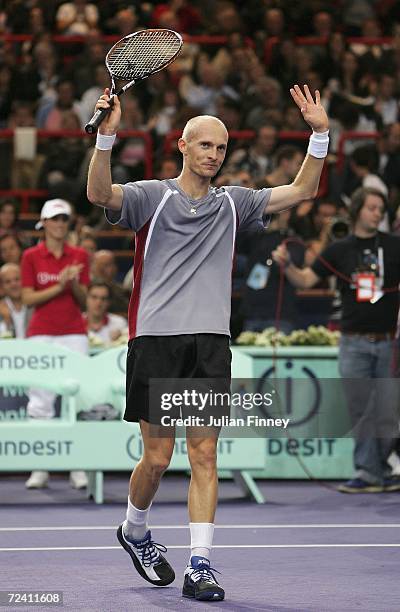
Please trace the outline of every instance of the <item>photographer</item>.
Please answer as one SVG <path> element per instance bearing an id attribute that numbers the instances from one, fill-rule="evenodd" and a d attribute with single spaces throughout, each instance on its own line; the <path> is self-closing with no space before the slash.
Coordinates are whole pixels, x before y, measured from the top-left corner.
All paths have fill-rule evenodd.
<path id="1" fill-rule="evenodd" d="M 339 351 L 339 371 L 345 382 L 344 389 L 353 426 L 353 434 L 355 438 L 354 459 L 356 472 L 354 478 L 339 487 L 340 491 L 350 493 L 378 492 L 400 490 L 400 478 L 390 477 L 391 471 L 387 461 L 395 443 L 398 430 L 398 408 L 396 379 L 391 378 L 394 338 L 399 307 L 399 296 L 397 288 L 400 281 L 400 238 L 377 231 L 385 212 L 386 202 L 381 192 L 369 188 L 360 188 L 352 195 L 350 210 L 353 231 L 348 237 L 334 242 L 328 246 L 311 266 L 300 269 L 291 262 L 287 249 L 281 245 L 272 254 L 275 261 L 285 266 L 286 277 L 297 287 L 310 288 L 321 279 L 335 273 L 338 278 L 338 287 L 341 293 L 343 308 L 341 323 L 342 334 Z M 354 379 L 361 379 L 357 385 Z"/>

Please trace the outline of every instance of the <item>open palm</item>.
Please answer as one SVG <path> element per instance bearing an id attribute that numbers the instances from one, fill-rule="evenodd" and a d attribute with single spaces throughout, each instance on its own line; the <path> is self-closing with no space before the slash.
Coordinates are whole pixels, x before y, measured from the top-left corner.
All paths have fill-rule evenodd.
<path id="1" fill-rule="evenodd" d="M 297 83 L 290 91 L 292 97 L 302 114 L 304 119 L 315 132 L 323 132 L 329 129 L 329 122 L 327 114 L 320 101 L 320 93 L 317 89 L 315 92 L 315 101 L 313 98 L 308 86 L 304 84 L 304 93 Z"/>

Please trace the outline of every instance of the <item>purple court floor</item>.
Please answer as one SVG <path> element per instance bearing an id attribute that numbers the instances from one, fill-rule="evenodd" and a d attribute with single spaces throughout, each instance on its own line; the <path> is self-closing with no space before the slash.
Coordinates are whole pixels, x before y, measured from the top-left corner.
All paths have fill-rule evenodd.
<path id="1" fill-rule="evenodd" d="M 167 556 L 178 576 L 170 587 L 160 588 L 149 586 L 136 573 L 129 557 L 120 547 L 114 531 L 125 515 L 128 476 L 107 475 L 105 482 L 105 504 L 99 507 L 85 500 L 84 492 L 70 490 L 65 476 L 53 476 L 49 489 L 42 491 L 24 491 L 24 476 L 4 476 L 0 477 L 0 590 L 58 590 L 64 593 L 64 607 L 34 606 L 38 610 L 60 610 L 104 612 L 130 612 L 203 610 L 210 606 L 216 611 L 325 612 L 338 611 L 387 612 L 400 611 L 400 493 L 345 495 L 315 483 L 266 481 L 260 485 L 268 502 L 262 506 L 246 501 L 231 481 L 221 481 L 212 563 L 221 573 L 219 579 L 226 592 L 226 601 L 205 604 L 181 598 L 182 576 L 188 557 L 189 535 L 185 502 L 188 480 L 186 476 L 166 475 L 151 511 L 151 526 L 154 539 L 168 546 Z M 27 612 L 34 607 L 17 607 Z"/>

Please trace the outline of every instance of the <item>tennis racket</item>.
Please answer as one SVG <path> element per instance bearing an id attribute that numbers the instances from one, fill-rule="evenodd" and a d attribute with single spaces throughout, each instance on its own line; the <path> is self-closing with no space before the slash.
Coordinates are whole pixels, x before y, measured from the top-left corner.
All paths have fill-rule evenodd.
<path id="1" fill-rule="evenodd" d="M 94 133 L 111 110 L 114 96 L 120 96 L 137 82 L 142 80 L 163 69 L 173 62 L 180 52 L 183 44 L 182 36 L 174 31 L 166 29 L 147 29 L 130 34 L 117 42 L 108 52 L 105 61 L 106 66 L 110 76 L 112 85 L 109 103 L 109 108 L 97 110 L 85 127 L 87 133 Z M 116 81 L 126 81 L 125 85 L 116 92 Z"/>

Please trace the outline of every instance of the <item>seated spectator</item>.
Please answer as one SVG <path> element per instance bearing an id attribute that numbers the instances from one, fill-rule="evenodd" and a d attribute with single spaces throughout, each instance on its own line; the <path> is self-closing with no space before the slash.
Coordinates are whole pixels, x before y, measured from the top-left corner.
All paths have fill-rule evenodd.
<path id="1" fill-rule="evenodd" d="M 277 151 L 275 157 L 275 169 L 268 173 L 259 188 L 266 187 L 274 187 L 280 185 L 285 185 L 291 183 L 299 171 L 304 158 L 303 152 L 297 147 L 290 145 L 282 145 Z"/>
<path id="2" fill-rule="evenodd" d="M 108 312 L 111 299 L 111 290 L 109 284 L 99 281 L 92 281 L 88 288 L 86 303 L 86 312 L 83 314 L 87 322 L 87 327 L 89 342 L 92 344 L 108 346 L 122 336 L 127 334 L 128 330 L 127 322 L 124 317 L 114 314 Z"/>
<path id="3" fill-rule="evenodd" d="M 86 0 L 74 0 L 71 2 L 67 2 L 60 5 L 56 14 L 56 28 L 59 33 L 65 35 L 85 35 L 92 31 L 95 31 L 99 20 L 99 13 L 96 4 L 92 3 L 87 3 Z"/>
<path id="4" fill-rule="evenodd" d="M 40 187 L 49 191 L 49 197 L 66 199 L 70 202 L 76 202 L 84 189 L 84 179 L 79 180 L 81 168 L 87 150 L 88 142 L 84 139 L 78 136 L 64 138 L 54 138 L 50 139 L 45 149 L 46 157 L 45 161 L 42 167 L 39 182 Z M 74 130 L 80 130 L 80 121 L 76 114 L 71 110 L 60 113 L 60 129 L 71 131 Z"/>
<path id="5" fill-rule="evenodd" d="M 376 84 L 376 96 L 374 109 L 381 117 L 384 125 L 389 125 L 397 122 L 399 115 L 399 102 L 395 95 L 396 93 L 396 80 L 394 75 L 385 73 L 387 74 L 381 74 Z"/>
<path id="6" fill-rule="evenodd" d="M 151 27 L 166 27 L 165 17 L 165 13 L 172 13 L 175 19 L 177 31 L 188 33 L 196 33 L 201 25 L 202 19 L 201 15 L 198 9 L 186 0 L 181 0 L 177 2 L 173 0 L 168 2 L 158 4 L 155 7 L 151 16 L 152 22 Z"/>
<path id="7" fill-rule="evenodd" d="M 37 120 L 38 127 L 41 127 L 46 130 L 55 131 L 63 129 L 62 125 L 64 113 L 67 111 L 73 111 L 78 118 L 79 116 L 79 103 L 75 98 L 75 90 L 73 82 L 68 80 L 62 80 L 56 86 L 56 91 L 57 95 L 55 100 L 51 101 L 41 108 L 38 113 Z"/>
<path id="8" fill-rule="evenodd" d="M 81 248 L 82 248 L 88 253 L 89 257 L 89 264 L 91 265 L 93 257 L 97 250 L 97 243 L 94 237 L 89 235 L 88 235 L 81 237 L 81 238 L 78 244 Z"/>
<path id="9" fill-rule="evenodd" d="M 239 94 L 229 85 L 225 84 L 225 74 L 218 70 L 206 56 L 202 55 L 199 59 L 195 76 L 197 82 L 187 75 L 183 76 L 179 84 L 179 92 L 182 99 L 190 106 L 201 114 L 216 115 L 216 101 L 218 97 L 223 96 L 229 97 L 235 100 L 239 100 Z"/>
<path id="10" fill-rule="evenodd" d="M 23 250 L 23 246 L 17 234 L 11 233 L 7 233 L 0 236 L 0 263 L 4 264 L 9 263 L 19 264 L 21 260 Z"/>
<path id="11" fill-rule="evenodd" d="M 240 169 L 248 172 L 256 180 L 261 179 L 269 172 L 273 170 L 273 153 L 277 143 L 278 133 L 276 128 L 272 125 L 264 125 L 258 131 L 255 139 L 251 145 L 247 148 L 242 147 L 233 152 L 227 159 L 225 169 L 227 173 L 233 173 Z"/>
<path id="12" fill-rule="evenodd" d="M 115 313 L 123 313 L 127 312 L 128 304 L 128 298 L 127 294 L 121 285 L 116 281 L 117 267 L 114 252 L 105 249 L 96 252 L 92 258 L 91 277 L 93 281 L 102 281 L 108 284 L 111 289 L 111 296 L 109 308 L 110 312 Z"/>
<path id="13" fill-rule="evenodd" d="M 0 201 L 0 236 L 9 233 L 14 233 L 18 231 L 18 214 L 16 202 L 13 200 L 7 198 Z"/>
<path id="14" fill-rule="evenodd" d="M 81 125 L 85 126 L 93 115 L 95 105 L 99 97 L 104 93 L 104 89 L 110 85 L 110 82 L 108 72 L 103 62 L 94 67 L 94 75 L 95 83 L 84 92 L 79 103 L 79 113 Z"/>
<path id="15" fill-rule="evenodd" d="M 24 338 L 31 313 L 31 310 L 22 303 L 22 290 L 20 266 L 14 263 L 6 263 L 0 269 L 0 278 L 3 298 L 0 302 L 0 314 L 3 320 L 0 326 L 0 336 L 3 335 L 5 330 L 9 332 L 12 337 L 17 338 Z"/>

